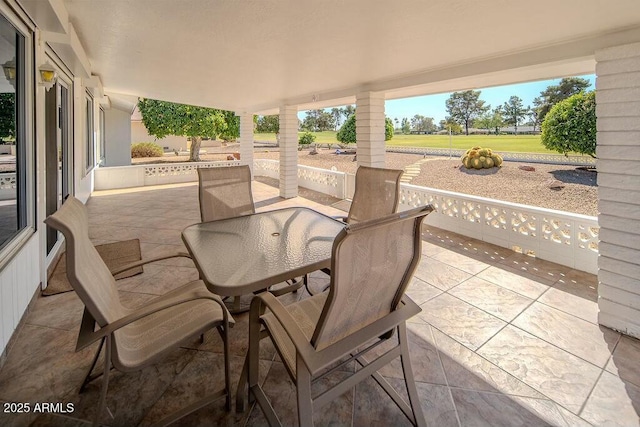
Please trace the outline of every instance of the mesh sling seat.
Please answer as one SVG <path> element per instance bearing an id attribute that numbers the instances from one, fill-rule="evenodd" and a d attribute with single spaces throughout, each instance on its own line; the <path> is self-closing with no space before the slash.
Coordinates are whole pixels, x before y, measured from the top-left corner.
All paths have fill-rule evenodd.
<path id="1" fill-rule="evenodd" d="M 247 215 L 254 214 L 255 210 L 251 186 L 251 172 L 248 165 L 237 166 L 206 168 L 198 168 L 199 190 L 199 203 L 202 223 Z M 274 295 L 281 295 L 298 289 L 304 284 L 293 279 L 290 285 L 273 291 Z M 240 305 L 241 297 L 234 297 L 232 313 L 244 311 Z"/>
<path id="2" fill-rule="evenodd" d="M 356 170 L 355 181 L 355 190 L 351 205 L 347 217 L 341 217 L 349 224 L 375 219 L 396 212 L 399 203 L 400 193 L 400 179 L 404 171 L 402 170 L 379 168 L 361 166 Z"/>
<path id="3" fill-rule="evenodd" d="M 88 228 L 88 214 L 85 206 L 77 199 L 69 197 L 58 211 L 45 220 L 46 224 L 62 232 L 66 243 L 68 280 L 85 307 L 77 342 L 76 351 L 81 350 L 96 342 L 100 343 L 84 381 L 80 388 L 81 393 L 90 381 L 102 376 L 102 388 L 93 425 L 98 425 L 101 416 L 104 411 L 111 367 L 123 372 L 132 372 L 142 369 L 159 361 L 182 344 L 189 342 L 211 328 L 217 328 L 222 338 L 224 349 L 224 388 L 168 416 L 157 424 L 166 425 L 222 397 L 226 397 L 226 408 L 230 411 L 230 394 L 228 328 L 234 323 L 220 297 L 210 292 L 202 281 L 194 281 L 156 298 L 136 309 L 125 307 L 120 300 L 115 279 L 89 239 Z M 101 373 L 92 376 L 93 370 L 104 347 L 104 365 Z M 147 262 L 143 261 L 130 264 L 124 270 Z"/>
<path id="4" fill-rule="evenodd" d="M 347 216 L 337 216 L 333 218 L 342 220 L 349 224 L 354 224 L 360 222 L 374 219 L 397 212 L 400 196 L 400 179 L 403 173 L 403 170 L 359 166 L 356 172 L 355 179 L 355 190 L 349 211 Z M 317 292 L 309 287 L 308 278 L 305 278 L 305 285 L 308 293 L 314 296 Z M 323 272 L 330 274 L 330 269 L 324 269 Z M 325 291 L 327 287 L 321 290 Z"/>
<path id="5" fill-rule="evenodd" d="M 280 425 L 280 421 L 259 383 L 259 346 L 261 338 L 270 337 L 297 389 L 299 426 L 313 426 L 313 412 L 349 390 L 371 375 L 394 401 L 414 425 L 425 425 L 409 358 L 406 326 L 405 321 L 422 310 L 404 293 L 421 256 L 421 223 L 432 210 L 430 205 L 377 219 L 348 225 L 336 238 L 333 245 L 330 290 L 286 306 L 268 293 L 255 296 L 251 304 L 249 350 L 247 356 L 249 394 L 257 400 L 270 425 Z M 409 405 L 377 371 L 400 355 L 409 399 Z M 353 360 L 360 366 L 357 372 L 316 396 L 312 396 L 311 384 Z M 367 360 L 369 352 L 382 343 L 390 340 L 397 335 L 395 346 L 373 360 Z"/>

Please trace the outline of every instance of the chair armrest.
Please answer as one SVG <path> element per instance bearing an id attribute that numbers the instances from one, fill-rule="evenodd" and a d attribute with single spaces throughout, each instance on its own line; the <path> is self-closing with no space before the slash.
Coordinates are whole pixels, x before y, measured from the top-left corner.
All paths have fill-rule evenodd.
<path id="1" fill-rule="evenodd" d="M 348 218 L 348 216 L 341 215 L 339 216 L 332 216 L 332 218 L 338 220 L 342 221 L 346 223 Z"/>
<path id="2" fill-rule="evenodd" d="M 131 269 L 137 267 L 150 263 L 172 258 L 175 257 L 182 257 L 191 258 L 190 254 L 183 252 L 179 252 L 170 254 L 166 255 L 163 255 L 153 258 L 137 261 L 115 268 L 111 270 L 111 274 L 114 276 L 118 274 Z"/>
<path id="3" fill-rule="evenodd" d="M 402 299 L 397 309 L 385 316 L 357 331 L 321 350 L 315 352 L 307 365 L 313 375 L 326 367 L 326 360 L 339 360 L 350 353 L 355 349 L 375 338 L 379 337 L 416 314 L 423 311 L 415 302 L 405 295 Z"/>
<path id="4" fill-rule="evenodd" d="M 309 367 L 312 362 L 315 350 L 303 332 L 298 326 L 296 321 L 286 309 L 285 307 L 272 293 L 267 292 L 255 296 L 252 300 L 251 305 L 250 322 L 256 322 L 263 312 L 263 305 L 270 309 L 276 318 L 280 323 L 293 343 L 296 350 L 301 356 L 305 364 Z"/>
<path id="5" fill-rule="evenodd" d="M 195 290 L 151 303 L 93 332 L 86 334 L 83 338 L 79 337 L 76 349 L 78 351 L 128 325 L 140 319 L 168 308 L 189 302 L 201 299 L 206 299 L 213 300 L 221 306 L 223 314 L 223 320 L 225 327 L 234 324 L 235 320 L 230 315 L 226 307 L 220 297 L 205 290 Z"/>

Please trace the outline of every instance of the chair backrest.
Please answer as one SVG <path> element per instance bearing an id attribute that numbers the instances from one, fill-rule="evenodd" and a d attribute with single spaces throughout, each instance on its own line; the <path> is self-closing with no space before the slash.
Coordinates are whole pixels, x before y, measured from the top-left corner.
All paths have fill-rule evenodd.
<path id="1" fill-rule="evenodd" d="M 434 209 L 429 205 L 389 215 L 373 220 L 347 225 L 335 239 L 332 250 L 331 279 L 329 294 L 311 342 L 317 350 L 321 350 L 392 312 L 396 309 L 407 287 L 421 256 L 421 225 L 424 218 Z"/>
<path id="2" fill-rule="evenodd" d="M 348 214 L 347 221 L 350 224 L 377 218 L 396 212 L 398 206 L 400 194 L 400 178 L 403 172 L 402 170 L 389 169 L 360 166 L 356 172 L 355 181 L 355 190 L 351 206 Z"/>
<path id="3" fill-rule="evenodd" d="M 202 222 L 218 220 L 256 213 L 251 188 L 251 172 L 248 165 L 242 166 L 203 168 L 198 168 L 199 186 L 199 198 L 201 217 Z"/>
<path id="4" fill-rule="evenodd" d="M 128 312 L 121 304 L 118 293 L 115 280 L 108 268 L 90 240 L 88 232 L 88 215 L 86 207 L 76 198 L 69 196 L 60 209 L 45 220 L 46 224 L 62 232 L 65 238 L 66 246 L 67 277 L 71 285 L 96 322 L 102 327 L 122 317 Z"/>

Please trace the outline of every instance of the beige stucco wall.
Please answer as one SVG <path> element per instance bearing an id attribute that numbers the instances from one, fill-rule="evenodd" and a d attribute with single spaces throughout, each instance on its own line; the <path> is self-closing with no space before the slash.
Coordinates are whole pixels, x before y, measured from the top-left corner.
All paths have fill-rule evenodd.
<path id="1" fill-rule="evenodd" d="M 188 150 L 190 143 L 186 137 L 174 136 L 168 136 L 164 138 L 158 139 L 155 137 L 148 134 L 147 130 L 144 126 L 141 121 L 131 120 L 131 143 L 146 142 L 154 142 L 163 147 L 167 151 L 179 150 L 180 151 Z M 215 141 L 207 140 L 202 142 L 201 147 L 206 149 L 208 147 L 220 147 L 221 145 L 220 141 Z"/>
<path id="2" fill-rule="evenodd" d="M 131 143 L 148 142 L 154 142 L 163 147 L 167 147 L 167 150 L 171 151 L 176 150 L 187 150 L 187 137 L 169 136 L 159 139 L 149 135 L 144 125 L 139 121 L 131 121 Z"/>

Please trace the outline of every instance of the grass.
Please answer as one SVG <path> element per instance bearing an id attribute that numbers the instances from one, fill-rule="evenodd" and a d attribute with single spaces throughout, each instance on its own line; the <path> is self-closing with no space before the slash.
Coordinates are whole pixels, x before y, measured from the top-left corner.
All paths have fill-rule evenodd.
<path id="1" fill-rule="evenodd" d="M 455 149 L 468 149 L 474 146 L 479 146 L 489 148 L 495 151 L 504 152 L 520 152 L 554 154 L 559 154 L 543 147 L 539 135 L 468 135 L 453 135 L 451 139 L 451 146 Z M 441 148 L 449 148 L 450 144 L 449 135 L 407 135 L 397 134 L 388 142 L 386 146 L 418 147 Z M 312 133 L 316 136 L 316 143 L 337 143 L 335 136 L 337 132 L 329 131 Z M 256 133 L 253 138 L 258 141 L 275 141 L 275 134 L 271 133 Z"/>

